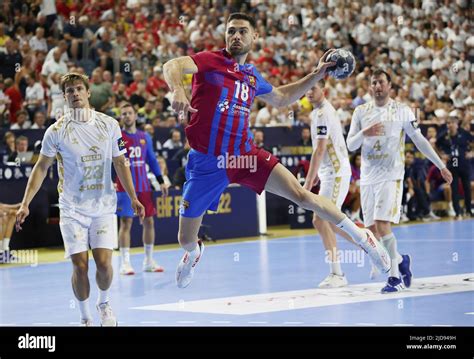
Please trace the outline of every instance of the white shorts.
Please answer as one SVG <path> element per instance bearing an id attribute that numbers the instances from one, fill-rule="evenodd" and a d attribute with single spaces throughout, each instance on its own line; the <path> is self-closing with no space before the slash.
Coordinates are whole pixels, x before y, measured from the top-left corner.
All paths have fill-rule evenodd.
<path id="1" fill-rule="evenodd" d="M 65 248 L 65 259 L 74 254 L 84 252 L 89 250 L 89 246 L 93 249 L 98 248 L 113 249 L 117 241 L 115 214 L 108 214 L 101 217 L 94 218 L 90 217 L 86 217 L 76 213 L 73 218 L 66 216 L 60 216 L 60 228 Z"/>
<path id="2" fill-rule="evenodd" d="M 319 195 L 329 198 L 340 210 L 349 190 L 351 176 L 344 176 L 342 177 L 336 177 L 331 179 L 325 180 L 321 180 L 320 187 Z"/>
<path id="3" fill-rule="evenodd" d="M 402 180 L 394 180 L 392 181 L 386 181 L 370 185 L 361 185 L 361 204 L 364 220 L 364 225 L 367 227 L 373 225 L 376 220 L 388 221 L 394 223 L 399 223 L 401 212 L 402 192 L 403 194 Z"/>

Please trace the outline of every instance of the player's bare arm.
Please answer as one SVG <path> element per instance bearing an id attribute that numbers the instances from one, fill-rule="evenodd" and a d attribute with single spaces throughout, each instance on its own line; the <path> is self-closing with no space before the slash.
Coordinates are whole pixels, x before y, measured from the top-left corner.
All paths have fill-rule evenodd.
<path id="1" fill-rule="evenodd" d="M 129 196 L 131 200 L 132 207 L 134 211 L 139 217 L 141 224 L 143 220 L 145 215 L 145 210 L 143 206 L 139 201 L 136 194 L 135 190 L 133 186 L 133 181 L 131 175 L 130 170 L 124 155 L 122 155 L 117 157 L 113 157 L 113 161 L 114 167 L 119 178 L 124 188 Z"/>
<path id="2" fill-rule="evenodd" d="M 327 68 L 335 65 L 335 62 L 329 62 L 325 60 L 336 50 L 332 49 L 326 52 L 321 58 L 315 70 L 303 78 L 293 83 L 275 88 L 270 93 L 260 96 L 261 99 L 275 107 L 285 107 L 295 102 L 299 99 L 320 80 L 325 77 Z"/>
<path id="3" fill-rule="evenodd" d="M 16 215 L 16 229 L 17 231 L 21 230 L 21 225 L 29 214 L 29 210 L 28 208 L 30 203 L 40 188 L 43 182 L 49 168 L 54 161 L 54 157 L 48 157 L 40 153 L 38 160 L 35 165 L 29 178 L 25 191 L 24 196 Z"/>
<path id="4" fill-rule="evenodd" d="M 187 56 L 177 58 L 173 59 L 164 64 L 163 69 L 164 78 L 173 93 L 173 99 L 171 105 L 174 111 L 178 113 L 181 120 L 187 118 L 187 112 L 197 112 L 197 109 L 192 108 L 186 94 L 186 92 L 182 82 L 183 75 L 188 74 L 194 74 L 198 72 L 197 66 L 191 57 Z"/>
<path id="5" fill-rule="evenodd" d="M 318 171 L 326 150 L 328 139 L 318 139 L 317 142 L 316 147 L 312 153 L 310 165 L 307 176 L 304 186 L 305 189 L 309 190 L 317 184 L 319 180 L 318 177 Z"/>

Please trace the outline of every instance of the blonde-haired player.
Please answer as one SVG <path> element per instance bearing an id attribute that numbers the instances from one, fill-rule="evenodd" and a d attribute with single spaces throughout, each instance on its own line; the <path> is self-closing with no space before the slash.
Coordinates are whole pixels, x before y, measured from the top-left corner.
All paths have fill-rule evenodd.
<path id="1" fill-rule="evenodd" d="M 73 266 L 72 285 L 74 294 L 78 300 L 81 313 L 81 325 L 92 326 L 92 317 L 89 306 L 90 285 L 88 275 L 88 251 L 90 245 L 97 269 L 96 280 L 99 290 L 97 306 L 102 326 L 117 326 L 117 321 L 109 303 L 109 289 L 112 281 L 113 273 L 111 262 L 116 233 L 114 217 L 117 202 L 115 190 L 111 178 L 111 168 L 112 162 L 120 180 L 131 199 L 132 207 L 143 221 L 144 208 L 137 198 L 133 185 L 130 170 L 123 155 L 126 151 L 118 121 L 89 107 L 90 94 L 88 77 L 80 74 L 68 73 L 61 78 L 61 86 L 66 101 L 69 108 L 61 119 L 46 130 L 42 143 L 41 153 L 29 179 L 21 205 L 17 213 L 17 231 L 29 213 L 28 206 L 40 187 L 56 156 L 58 163 L 59 181 L 58 185 L 60 216 L 60 227 L 65 247 L 66 256 L 71 258 Z"/>
<path id="2" fill-rule="evenodd" d="M 414 114 L 408 106 L 393 100 L 389 96 L 391 88 L 391 76 L 382 69 L 376 69 L 373 73 L 370 80 L 370 88 L 372 92 L 373 100 L 356 108 L 354 112 L 347 140 L 348 149 L 352 152 L 362 146 L 361 184 L 361 203 L 365 225 L 380 239 L 389 252 L 392 262 L 390 273 L 386 286 L 382 289 L 382 293 L 398 292 L 411 285 L 412 274 L 410 267 L 411 258 L 407 255 L 400 255 L 397 249 L 397 242 L 391 228 L 391 223 L 398 223 L 400 218 L 402 194 L 402 183 L 404 175 L 404 159 L 405 133 L 409 136 L 418 149 L 434 164 L 440 169 L 442 177 L 446 182 L 451 183 L 452 175 L 426 138 L 421 134 Z"/>
<path id="3" fill-rule="evenodd" d="M 351 176 L 351 169 L 345 141 L 343 136 L 341 123 L 333 106 L 325 97 L 325 80 L 321 80 L 305 94 L 313 107 L 311 114 L 311 131 L 313 150 L 309 169 L 305 183 L 304 188 L 310 190 L 321 180 L 319 195 L 329 198 L 340 210 L 348 192 Z M 319 284 L 319 288 L 333 288 L 346 286 L 348 282 L 343 272 L 338 258 L 335 231 L 339 234 L 352 242 L 351 238 L 333 224 L 320 218 L 315 214 L 313 218 L 313 224 L 321 235 L 326 252 L 326 258 L 330 266 L 330 274 Z"/>

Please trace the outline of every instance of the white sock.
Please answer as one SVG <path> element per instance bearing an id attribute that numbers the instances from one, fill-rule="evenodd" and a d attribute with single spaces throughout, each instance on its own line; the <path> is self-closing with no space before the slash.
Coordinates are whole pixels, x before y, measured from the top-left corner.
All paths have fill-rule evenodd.
<path id="1" fill-rule="evenodd" d="M 3 253 L 4 249 L 3 248 L 3 239 L 0 239 L 0 253 Z"/>
<path id="2" fill-rule="evenodd" d="M 363 231 L 356 225 L 347 217 L 345 217 L 341 222 L 337 224 L 337 228 L 338 227 L 348 234 L 358 243 L 366 239 L 366 233 Z"/>
<path id="3" fill-rule="evenodd" d="M 393 259 L 391 260 L 392 264 L 390 271 L 390 275 L 388 276 L 393 277 L 400 278 L 400 276 L 398 264 L 399 264 L 397 260 L 398 259 Z"/>
<path id="4" fill-rule="evenodd" d="M 154 245 L 152 244 L 145 244 L 144 246 L 145 250 L 146 260 L 147 262 L 151 262 L 153 259 L 153 251 Z"/>
<path id="5" fill-rule="evenodd" d="M 105 303 L 109 301 L 108 292 L 109 292 L 108 288 L 107 290 L 101 290 L 99 287 L 99 294 L 98 303 L 99 305 Z"/>
<path id="6" fill-rule="evenodd" d="M 340 262 L 334 262 L 330 261 L 330 267 L 331 273 L 335 274 L 339 276 L 342 276 L 343 274 L 340 264 Z"/>
<path id="7" fill-rule="evenodd" d="M 449 202 L 448 207 L 448 209 L 453 210 L 454 210 L 453 205 L 453 203 L 451 202 Z"/>
<path id="8" fill-rule="evenodd" d="M 382 237 L 381 240 L 382 244 L 384 245 L 387 250 L 389 254 L 391 259 L 397 261 L 397 267 L 398 269 L 398 264 L 402 262 L 403 258 L 402 257 L 398 251 L 396 238 L 392 232 Z"/>
<path id="9" fill-rule="evenodd" d="M 78 301 L 81 314 L 81 319 L 87 319 L 92 320 L 92 316 L 90 312 L 89 301 L 89 299 L 85 299 L 84 301 Z"/>
<path id="10" fill-rule="evenodd" d="M 130 263 L 130 248 L 128 247 L 122 247 L 120 248 L 122 263 Z"/>
<path id="11" fill-rule="evenodd" d="M 7 251 L 11 249 L 9 247 L 10 239 L 11 238 L 4 238 L 3 241 L 3 250 Z"/>

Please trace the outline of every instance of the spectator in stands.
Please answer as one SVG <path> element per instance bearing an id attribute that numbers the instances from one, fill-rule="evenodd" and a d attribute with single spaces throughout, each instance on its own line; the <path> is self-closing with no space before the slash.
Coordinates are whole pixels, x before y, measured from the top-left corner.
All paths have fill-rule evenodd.
<path id="1" fill-rule="evenodd" d="M 28 86 L 27 86 L 25 94 L 24 105 L 25 106 L 29 116 L 29 119 L 33 119 L 34 115 L 37 111 L 46 111 L 45 104 L 45 96 L 44 89 L 40 82 L 36 81 L 33 74 L 25 75 L 25 79 Z"/>
<path id="2" fill-rule="evenodd" d="M 7 162 L 12 153 L 16 151 L 15 140 L 15 135 L 12 131 L 8 131 L 4 134 L 3 141 L 4 149 L 2 152 L 3 156 L 2 161 L 3 163 Z"/>
<path id="3" fill-rule="evenodd" d="M 419 163 L 415 163 L 414 153 L 411 151 L 406 151 L 405 156 L 405 169 L 404 186 L 407 192 L 406 195 L 407 196 L 406 201 L 408 208 L 407 215 L 410 220 L 422 219 L 424 221 L 429 221 L 433 219 L 439 219 L 430 209 L 430 200 L 427 194 L 424 179 L 425 181 L 422 165 Z"/>
<path id="4" fill-rule="evenodd" d="M 33 123 L 30 129 L 46 129 L 45 122 L 46 124 L 46 117 L 44 113 L 45 112 L 37 111 L 34 115 L 33 119 Z"/>
<path id="5" fill-rule="evenodd" d="M 451 187 L 444 181 L 439 170 L 435 165 L 431 165 L 428 172 L 425 182 L 426 193 L 428 193 L 431 201 L 443 200 L 448 202 L 448 206 L 447 213 L 449 217 L 455 217 L 456 213 L 453 208 Z M 442 155 L 441 158 L 446 165 L 450 157 L 446 155 Z"/>
<path id="6" fill-rule="evenodd" d="M 167 165 L 167 163 L 164 157 L 160 156 L 158 156 L 157 159 L 162 172 L 162 176 L 164 181 L 164 184 L 169 187 L 170 185 L 171 187 L 171 182 L 169 178 L 169 173 Z"/>
<path id="7" fill-rule="evenodd" d="M 155 108 L 156 97 L 149 97 L 146 101 L 145 106 L 139 109 L 137 113 L 138 117 L 137 122 L 140 123 L 152 123 L 153 120 L 158 114 Z"/>
<path id="8" fill-rule="evenodd" d="M 11 153 L 7 160 L 9 162 L 15 162 L 18 157 L 27 152 L 28 152 L 29 141 L 27 137 L 25 136 L 19 136 L 15 141 L 15 151 Z"/>
<path id="9" fill-rule="evenodd" d="M 29 42 L 29 45 L 32 51 L 42 51 L 47 52 L 48 50 L 48 46 L 45 37 L 44 38 L 45 33 L 45 29 L 41 27 L 37 27 L 35 32 L 35 36 L 32 37 Z"/>
<path id="10" fill-rule="evenodd" d="M 434 126 L 430 126 L 427 130 L 426 137 L 427 139 L 436 150 L 437 132 L 437 128 Z"/>
<path id="11" fill-rule="evenodd" d="M 4 82 L 5 84 L 5 95 L 9 97 L 10 102 L 10 106 L 8 110 L 10 115 L 10 124 L 14 124 L 17 121 L 16 116 L 17 112 L 22 108 L 23 98 L 19 89 L 17 85 L 14 83 L 12 78 L 6 78 Z"/>
<path id="12" fill-rule="evenodd" d="M 11 101 L 9 97 L 4 93 L 4 89 L 5 85 L 3 79 L 0 74 L 0 128 L 3 127 L 9 126 L 9 109 Z"/>
<path id="13" fill-rule="evenodd" d="M 111 106 L 114 100 L 114 95 L 112 91 L 112 84 L 103 81 L 102 76 L 102 71 L 100 68 L 96 68 L 92 74 L 92 82 L 90 86 L 90 94 L 91 92 L 90 101 L 90 105 L 97 111 L 102 112 L 106 112 Z"/>
<path id="14" fill-rule="evenodd" d="M 18 69 L 18 64 L 22 64 L 23 58 L 17 48 L 17 43 L 12 39 L 8 39 L 5 43 L 6 53 L 0 52 L 0 73 L 3 77 L 5 79 L 9 78 L 14 79 L 16 72 Z"/>
<path id="15" fill-rule="evenodd" d="M 12 124 L 10 127 L 11 130 L 28 129 L 31 127 L 31 123 L 28 119 L 28 115 L 27 111 L 23 110 L 19 110 L 16 114 L 16 123 Z"/>
<path id="16" fill-rule="evenodd" d="M 172 129 L 170 138 L 166 141 L 164 142 L 163 147 L 163 148 L 170 149 L 178 149 L 183 147 L 183 144 L 181 138 L 181 132 L 177 129 Z"/>
<path id="17" fill-rule="evenodd" d="M 53 74 L 58 73 L 63 76 L 68 70 L 67 66 L 65 62 L 61 60 L 62 53 L 58 48 L 53 54 L 53 59 L 51 60 L 45 61 L 42 68 L 41 73 L 45 82 L 50 86 L 54 83 L 51 78 Z"/>
<path id="18" fill-rule="evenodd" d="M 301 130 L 301 138 L 298 143 L 301 146 L 307 146 L 312 147 L 311 133 L 309 128 L 305 127 Z"/>
<path id="19" fill-rule="evenodd" d="M 53 83 L 50 87 L 48 95 L 48 100 L 47 115 L 49 119 L 53 120 L 57 120 L 63 115 L 64 109 L 66 105 L 60 84 L 60 80 L 61 76 L 59 73 L 54 73 L 51 78 Z"/>
<path id="20" fill-rule="evenodd" d="M 464 191 L 466 215 L 470 217 L 473 215 L 471 211 L 471 194 L 470 181 L 471 169 L 470 158 L 468 158 L 468 154 L 472 145 L 472 137 L 470 133 L 459 127 L 459 120 L 457 112 L 451 112 L 447 122 L 447 130 L 443 132 L 438 136 L 437 143 L 437 147 L 449 157 L 447 168 L 453 173 L 453 181 L 451 185 L 453 204 L 457 219 L 462 219 L 462 212 L 459 203 L 458 181 L 460 180 Z"/>

